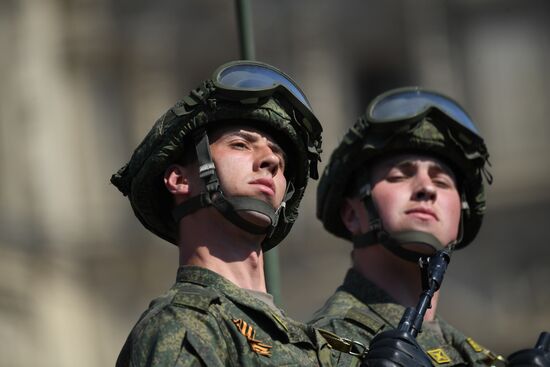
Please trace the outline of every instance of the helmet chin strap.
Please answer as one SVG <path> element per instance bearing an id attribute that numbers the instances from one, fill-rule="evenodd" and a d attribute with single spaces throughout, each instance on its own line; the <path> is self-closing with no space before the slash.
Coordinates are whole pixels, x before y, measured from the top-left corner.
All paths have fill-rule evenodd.
<path id="1" fill-rule="evenodd" d="M 445 246 L 434 236 L 431 233 L 422 231 L 403 231 L 390 233 L 385 230 L 372 196 L 371 185 L 368 183 L 359 190 L 360 196 L 367 212 L 369 220 L 369 230 L 365 233 L 354 236 L 352 240 L 355 248 L 363 248 L 374 245 L 380 244 L 397 256 L 407 261 L 418 263 L 421 257 L 429 256 L 436 252 L 447 248 L 451 249 L 462 240 L 463 232 L 463 212 L 468 209 L 466 200 L 464 195 L 461 195 L 462 207 L 459 228 L 459 235 L 457 240 L 450 243 Z M 420 245 L 429 249 L 428 253 L 409 248 L 416 245 Z"/>
<path id="2" fill-rule="evenodd" d="M 227 197 L 223 194 L 212 158 L 211 156 L 208 137 L 205 129 L 199 129 L 194 135 L 198 163 L 199 165 L 199 175 L 205 185 L 206 191 L 196 196 L 189 199 L 175 207 L 172 212 L 173 219 L 178 223 L 184 217 L 193 213 L 202 208 L 212 206 L 218 210 L 228 221 L 240 228 L 252 234 L 260 235 L 265 234 L 269 239 L 277 225 L 281 214 L 284 215 L 284 210 L 287 200 L 293 195 L 294 191 L 292 184 L 288 183 L 283 201 L 277 209 L 262 200 L 243 196 Z M 242 217 L 238 212 L 247 212 L 249 211 L 256 212 L 262 214 L 270 220 L 270 224 L 266 226 L 260 226 Z"/>

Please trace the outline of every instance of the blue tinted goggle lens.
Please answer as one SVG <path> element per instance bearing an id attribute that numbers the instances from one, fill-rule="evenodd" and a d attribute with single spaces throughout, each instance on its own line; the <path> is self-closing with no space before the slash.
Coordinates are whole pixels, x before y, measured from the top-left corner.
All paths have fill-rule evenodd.
<path id="1" fill-rule="evenodd" d="M 412 90 L 408 91 L 403 91 L 388 95 L 375 102 L 369 111 L 369 118 L 376 122 L 385 122 L 409 119 L 422 114 L 431 108 L 436 108 L 443 112 L 451 118 L 472 132 L 479 136 L 479 132 L 470 118 L 462 108 L 455 102 L 442 95 L 422 90 Z"/>
<path id="2" fill-rule="evenodd" d="M 310 105 L 305 96 L 302 92 L 291 79 L 280 72 L 276 71 L 265 66 L 253 64 L 235 64 L 229 66 L 221 71 L 217 76 L 216 80 L 218 84 L 224 87 L 232 89 L 256 91 L 272 89 L 280 85 L 287 89 L 295 97 L 311 111 Z"/>

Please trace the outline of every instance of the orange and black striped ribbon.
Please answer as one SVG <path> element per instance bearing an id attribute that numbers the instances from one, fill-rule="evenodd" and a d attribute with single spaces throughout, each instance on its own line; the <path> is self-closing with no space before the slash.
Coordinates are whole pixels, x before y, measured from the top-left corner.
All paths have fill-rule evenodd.
<path id="1" fill-rule="evenodd" d="M 263 356 L 270 357 L 272 352 L 271 351 L 272 346 L 266 344 L 256 339 L 255 338 L 255 331 L 252 326 L 247 323 L 241 319 L 231 319 L 241 333 L 245 336 L 252 350 L 256 353 Z"/>

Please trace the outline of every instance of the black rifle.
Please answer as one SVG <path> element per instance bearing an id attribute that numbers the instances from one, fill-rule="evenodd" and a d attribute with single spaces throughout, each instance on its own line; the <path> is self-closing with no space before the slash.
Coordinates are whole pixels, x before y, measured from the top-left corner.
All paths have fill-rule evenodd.
<path id="1" fill-rule="evenodd" d="M 431 301 L 434 294 L 440 287 L 443 280 L 444 274 L 450 261 L 450 249 L 444 249 L 439 251 L 429 257 L 421 257 L 419 261 L 419 265 L 421 269 L 423 291 L 416 307 L 408 307 L 401 318 L 398 329 L 410 333 L 414 338 L 420 332 L 425 314 L 428 308 L 431 308 Z"/>

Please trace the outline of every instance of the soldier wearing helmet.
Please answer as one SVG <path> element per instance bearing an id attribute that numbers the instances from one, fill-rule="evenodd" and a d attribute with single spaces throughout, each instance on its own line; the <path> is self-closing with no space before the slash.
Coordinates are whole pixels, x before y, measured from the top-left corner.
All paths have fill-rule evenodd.
<path id="1" fill-rule="evenodd" d="M 130 334 L 117 360 L 117 366 L 182 365 L 291 365 L 317 366 L 330 362 L 327 344 L 315 329 L 293 321 L 274 305 L 272 297 L 266 291 L 263 269 L 263 252 L 277 245 L 288 233 L 296 219 L 298 207 L 309 177 L 316 178 L 321 142 L 321 127 L 302 92 L 290 78 L 272 66 L 258 62 L 236 61 L 222 66 L 206 81 L 162 115 L 128 161 L 110 180 L 129 200 L 135 214 L 145 227 L 160 237 L 179 246 L 180 264 L 175 285 L 164 295 L 152 302 Z"/>
<path id="2" fill-rule="evenodd" d="M 369 366 L 413 366 L 446 365 L 488 366 L 503 363 L 503 359 L 462 334 L 436 315 L 438 292 L 433 298 L 424 319 L 423 330 L 415 340 L 410 334 L 399 331 L 398 326 L 406 307 L 415 307 L 423 290 L 419 259 L 442 250 L 449 251 L 466 247 L 477 236 L 485 211 L 484 181 L 492 182 L 492 178 L 486 168 L 489 155 L 483 139 L 467 114 L 455 101 L 440 94 L 415 87 L 392 90 L 377 97 L 369 105 L 366 112 L 348 132 L 339 146 L 333 153 L 321 179 L 318 190 L 317 215 L 328 231 L 353 243 L 352 267 L 347 274 L 343 284 L 314 316 L 313 324 L 359 342 L 370 348 L 363 363 Z M 342 354 L 338 365 L 350 365 L 349 356 Z"/>

